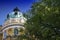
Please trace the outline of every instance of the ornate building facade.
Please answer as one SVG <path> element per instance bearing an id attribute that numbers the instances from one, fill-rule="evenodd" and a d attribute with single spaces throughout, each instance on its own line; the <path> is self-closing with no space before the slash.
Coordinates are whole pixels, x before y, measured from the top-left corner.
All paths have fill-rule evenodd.
<path id="1" fill-rule="evenodd" d="M 0 28 L 0 40 L 17 40 L 17 37 L 21 36 L 19 35 L 24 35 L 25 34 L 25 30 L 24 23 L 26 23 L 27 20 L 20 11 L 17 7 L 12 11 L 14 12 L 12 12 L 7 15 L 7 18 L 4 23 Z"/>

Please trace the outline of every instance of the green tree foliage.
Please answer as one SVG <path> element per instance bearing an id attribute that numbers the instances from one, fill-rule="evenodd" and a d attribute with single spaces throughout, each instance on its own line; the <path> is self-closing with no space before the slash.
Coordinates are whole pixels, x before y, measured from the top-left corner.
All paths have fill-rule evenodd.
<path id="1" fill-rule="evenodd" d="M 33 9 L 31 9 L 32 17 L 29 19 L 28 20 L 25 26 L 26 26 L 28 34 L 30 37 L 28 37 L 32 40 L 60 40 L 60 0 L 44 0 L 37 2 L 33 4 L 31 8 Z M 30 14 L 30 16 L 31 16 L 31 15 Z"/>

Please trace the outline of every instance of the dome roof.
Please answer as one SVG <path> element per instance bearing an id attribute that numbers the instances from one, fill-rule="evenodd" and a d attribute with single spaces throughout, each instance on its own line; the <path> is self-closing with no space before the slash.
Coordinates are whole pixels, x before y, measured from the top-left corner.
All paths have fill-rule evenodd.
<path id="1" fill-rule="evenodd" d="M 17 7 L 12 11 L 14 12 L 12 12 L 7 15 L 7 19 L 10 18 L 18 18 L 23 17 L 23 15 Z"/>

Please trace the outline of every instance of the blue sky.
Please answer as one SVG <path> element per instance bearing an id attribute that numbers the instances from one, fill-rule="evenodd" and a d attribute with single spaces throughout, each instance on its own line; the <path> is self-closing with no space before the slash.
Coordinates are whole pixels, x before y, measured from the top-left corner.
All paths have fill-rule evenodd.
<path id="1" fill-rule="evenodd" d="M 0 0 L 0 24 L 1 26 L 4 22 L 6 18 L 6 15 L 11 12 L 12 12 L 15 7 L 17 7 L 22 11 L 20 12 L 25 12 L 29 10 L 33 2 L 35 2 L 35 0 Z"/>

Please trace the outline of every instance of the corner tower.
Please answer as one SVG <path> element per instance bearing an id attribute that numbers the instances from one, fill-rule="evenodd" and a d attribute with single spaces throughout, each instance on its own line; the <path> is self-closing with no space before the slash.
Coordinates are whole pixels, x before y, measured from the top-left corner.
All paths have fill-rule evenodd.
<path id="1" fill-rule="evenodd" d="M 3 30 L 3 39 L 6 40 L 13 39 L 15 35 L 16 36 L 23 35 L 24 33 L 24 31 L 22 33 L 19 31 L 23 30 L 25 30 L 24 24 L 27 20 L 23 15 L 21 11 L 20 13 L 20 11 L 17 7 L 12 11 L 14 12 L 9 13 L 7 16 L 7 18 L 4 24 L 3 25 L 2 32 Z"/>

